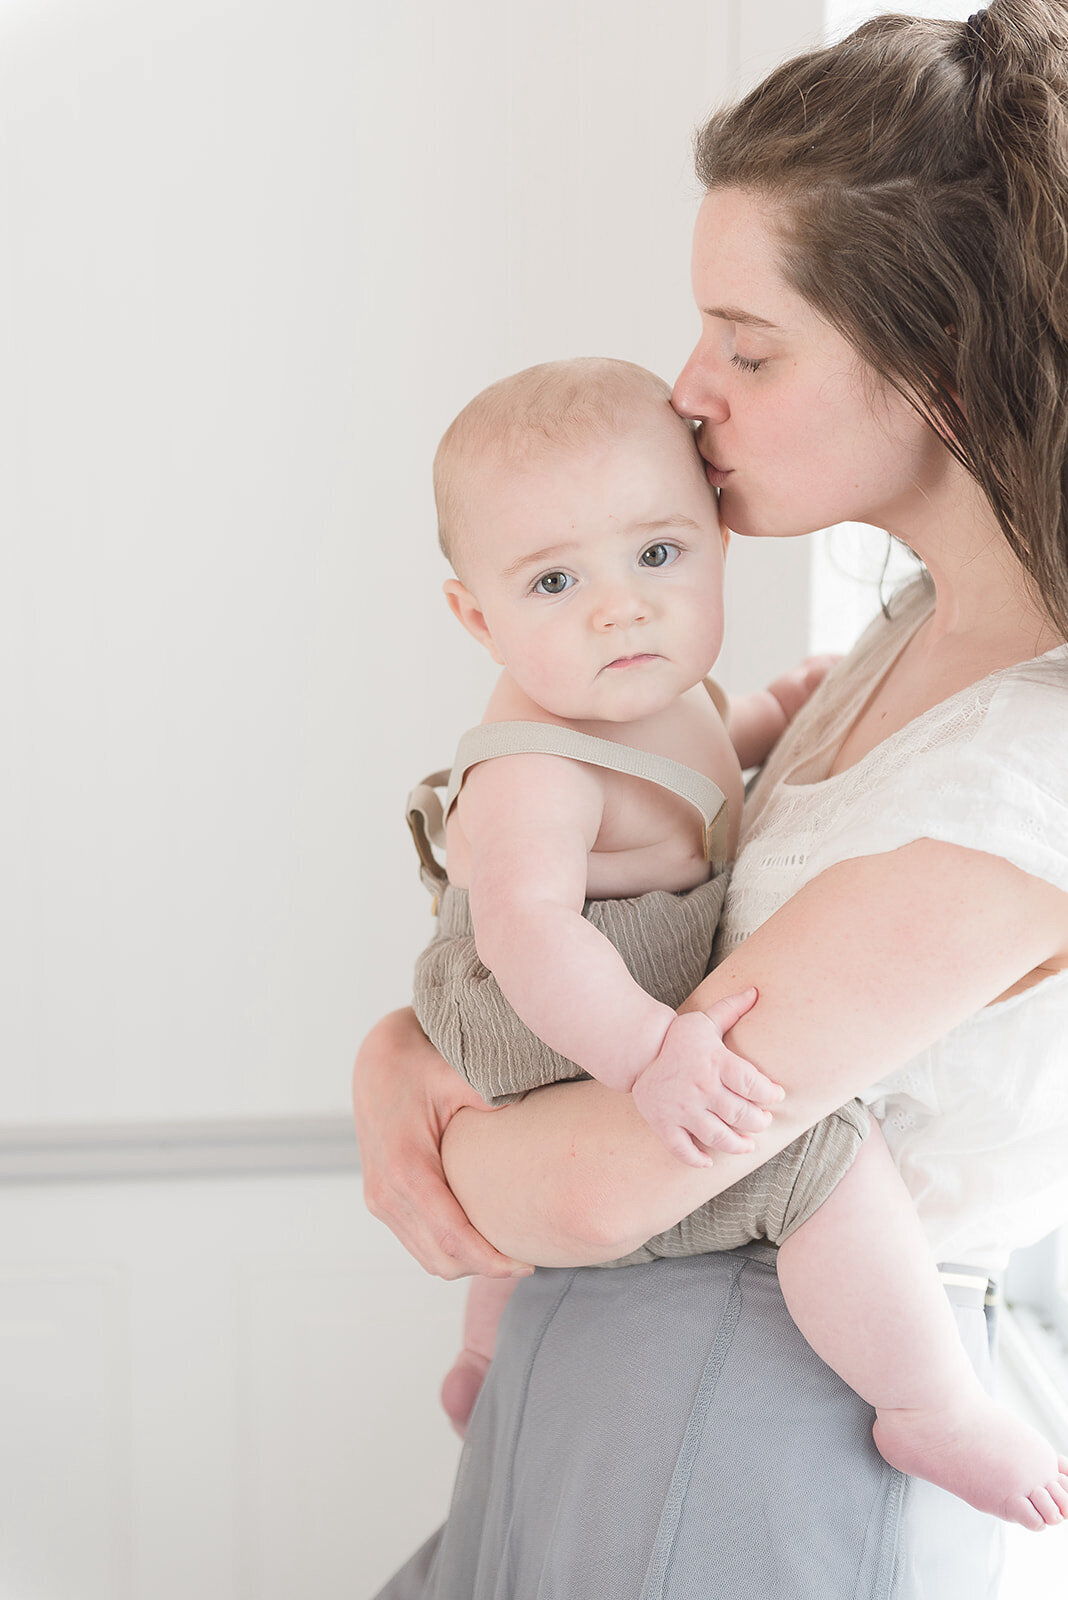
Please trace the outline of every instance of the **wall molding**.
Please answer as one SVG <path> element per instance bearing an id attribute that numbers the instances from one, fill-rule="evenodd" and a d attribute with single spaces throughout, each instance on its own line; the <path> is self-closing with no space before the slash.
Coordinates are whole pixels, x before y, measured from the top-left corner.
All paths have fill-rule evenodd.
<path id="1" fill-rule="evenodd" d="M 60 1124 L 11 1127 L 0 1131 L 0 1184 L 45 1183 L 298 1173 L 359 1172 L 359 1156 L 351 1119 L 342 1114 L 317 1117 Z"/>

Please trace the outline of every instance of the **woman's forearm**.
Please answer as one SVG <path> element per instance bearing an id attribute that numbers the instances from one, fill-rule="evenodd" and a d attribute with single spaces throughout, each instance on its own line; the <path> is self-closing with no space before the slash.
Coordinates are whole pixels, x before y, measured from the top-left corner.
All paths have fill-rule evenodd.
<path id="1" fill-rule="evenodd" d="M 744 1156 L 716 1155 L 711 1169 L 688 1168 L 671 1157 L 641 1119 L 630 1096 L 585 1081 L 536 1090 L 521 1102 L 491 1114 L 463 1111 L 451 1121 L 442 1147 L 448 1181 L 474 1224 L 499 1250 L 540 1265 L 567 1265 L 615 1258 L 663 1230 L 767 1160 L 814 1123 L 909 1059 L 1066 947 L 1068 897 L 992 856 L 920 840 L 897 851 L 840 864 L 806 886 L 707 978 L 689 1004 L 705 1005 L 755 984 L 759 1001 L 728 1035 L 729 1048 L 756 1064 L 787 1092 L 766 1132 L 754 1134 L 755 1150 Z"/>

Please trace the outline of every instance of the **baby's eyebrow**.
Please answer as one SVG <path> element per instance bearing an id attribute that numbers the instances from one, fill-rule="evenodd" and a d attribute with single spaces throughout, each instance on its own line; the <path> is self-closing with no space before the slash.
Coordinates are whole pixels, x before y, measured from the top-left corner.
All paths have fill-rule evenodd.
<path id="1" fill-rule="evenodd" d="M 502 576 L 506 578 L 513 576 L 527 566 L 537 564 L 562 554 L 578 547 L 574 541 L 521 555 L 503 571 Z"/>

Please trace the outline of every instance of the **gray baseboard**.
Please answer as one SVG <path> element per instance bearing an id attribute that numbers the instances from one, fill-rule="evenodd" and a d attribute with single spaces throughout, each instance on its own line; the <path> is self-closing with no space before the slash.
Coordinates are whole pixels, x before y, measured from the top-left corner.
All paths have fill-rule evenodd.
<path id="1" fill-rule="evenodd" d="M 0 1183 L 52 1183 L 160 1178 L 346 1172 L 359 1171 L 358 1151 L 351 1120 L 338 1116 L 22 1126 L 0 1130 Z"/>

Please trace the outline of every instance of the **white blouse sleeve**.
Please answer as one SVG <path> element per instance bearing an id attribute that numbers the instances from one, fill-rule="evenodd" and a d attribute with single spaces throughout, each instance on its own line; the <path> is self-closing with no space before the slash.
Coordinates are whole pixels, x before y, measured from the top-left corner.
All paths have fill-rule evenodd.
<path id="1" fill-rule="evenodd" d="M 1003 858 L 1027 873 L 1068 892 L 1068 651 L 1062 650 L 1002 674 L 981 717 L 962 715 L 958 729 L 932 747 L 910 751 L 907 759 L 882 771 L 882 781 L 858 785 L 847 798 L 809 862 L 809 877 L 840 861 L 894 850 L 921 838 L 956 844 Z"/>

